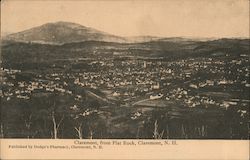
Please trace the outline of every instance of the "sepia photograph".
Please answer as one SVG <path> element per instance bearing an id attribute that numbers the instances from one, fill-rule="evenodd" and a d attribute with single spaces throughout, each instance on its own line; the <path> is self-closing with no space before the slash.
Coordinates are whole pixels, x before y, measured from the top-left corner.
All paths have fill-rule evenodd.
<path id="1" fill-rule="evenodd" d="M 72 0 L 34 0 L 1 0 L 1 22 L 0 95 L 1 113 L 0 136 L 3 139 L 139 139 L 159 140 L 164 139 L 191 140 L 249 140 L 250 71 L 249 62 L 250 50 L 249 27 L 249 0 L 220 0 L 216 1 L 200 0 L 165 0 L 158 0 L 154 1 L 146 0 L 122 0 L 118 1 L 108 0 Z"/>

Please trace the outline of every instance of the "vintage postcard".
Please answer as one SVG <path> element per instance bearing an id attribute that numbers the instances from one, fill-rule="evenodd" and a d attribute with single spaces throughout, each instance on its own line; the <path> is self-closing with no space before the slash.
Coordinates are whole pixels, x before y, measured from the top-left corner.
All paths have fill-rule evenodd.
<path id="1" fill-rule="evenodd" d="M 1 119 L 0 128 L 1 146 L 0 151 L 2 159 L 149 159 L 208 159 L 242 160 L 249 159 L 249 143 L 250 71 L 249 0 L 91 0 L 1 0 L 1 15 L 0 102 Z"/>

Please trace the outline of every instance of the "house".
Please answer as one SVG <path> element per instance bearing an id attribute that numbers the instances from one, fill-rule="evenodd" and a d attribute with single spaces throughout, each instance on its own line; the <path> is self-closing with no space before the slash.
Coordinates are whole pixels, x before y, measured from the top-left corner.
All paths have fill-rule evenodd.
<path id="1" fill-rule="evenodd" d="M 156 95 L 150 95 L 150 99 L 152 100 L 159 99 L 163 97 L 163 95 L 164 94 L 160 93 Z"/>
<path id="2" fill-rule="evenodd" d="M 151 88 L 154 89 L 160 89 L 160 84 L 158 82 L 156 85 L 152 85 Z"/>

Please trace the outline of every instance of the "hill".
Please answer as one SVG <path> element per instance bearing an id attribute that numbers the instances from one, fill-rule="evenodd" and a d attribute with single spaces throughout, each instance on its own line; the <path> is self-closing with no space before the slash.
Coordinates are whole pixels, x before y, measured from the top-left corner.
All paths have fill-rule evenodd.
<path id="1" fill-rule="evenodd" d="M 118 36 L 113 35 L 88 27 L 83 26 L 79 24 L 68 22 L 63 22 L 59 22 L 51 23 L 47 23 L 43 25 L 36 27 L 20 32 L 8 35 L 3 39 L 8 41 L 23 42 L 29 42 L 47 44 L 60 44 L 77 42 L 88 41 L 96 41 L 117 42 L 126 42 L 126 39 Z"/>

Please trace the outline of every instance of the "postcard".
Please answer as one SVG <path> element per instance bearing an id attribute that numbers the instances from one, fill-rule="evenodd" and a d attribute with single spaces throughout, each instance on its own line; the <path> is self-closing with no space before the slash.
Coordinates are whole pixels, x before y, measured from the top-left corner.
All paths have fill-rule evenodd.
<path id="1" fill-rule="evenodd" d="M 243 0 L 139 0 L 30 0 L 1 0 L 1 67 L 0 74 L 1 122 L 0 126 L 1 148 L 1 159 L 136 159 L 187 159 L 212 160 L 216 159 L 239 160 L 249 159 L 249 118 L 250 90 L 249 65 L 250 47 L 249 24 L 249 0 Z"/>

